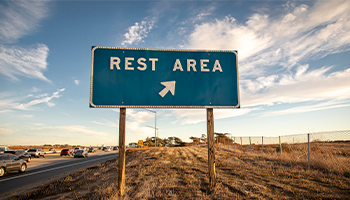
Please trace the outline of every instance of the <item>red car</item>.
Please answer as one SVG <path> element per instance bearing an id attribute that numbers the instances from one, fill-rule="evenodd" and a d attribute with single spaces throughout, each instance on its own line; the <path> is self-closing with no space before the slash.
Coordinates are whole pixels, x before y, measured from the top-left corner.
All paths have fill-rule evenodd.
<path id="1" fill-rule="evenodd" d="M 64 156 L 62 155 L 68 156 L 66 155 L 70 156 L 72 155 L 73 156 L 74 155 L 73 150 L 69 149 L 63 149 L 61 152 L 60 156 Z"/>

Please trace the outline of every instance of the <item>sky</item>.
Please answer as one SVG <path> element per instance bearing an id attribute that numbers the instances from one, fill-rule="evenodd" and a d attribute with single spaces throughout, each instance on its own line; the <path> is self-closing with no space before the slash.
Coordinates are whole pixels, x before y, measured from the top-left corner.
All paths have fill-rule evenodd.
<path id="1" fill-rule="evenodd" d="M 350 129 L 350 0 L 294 1 L 198 1 L 148 0 L 128 1 L 56 1 L 0 1 L 0 145 L 41 145 L 45 144 L 118 145 L 119 123 L 119 109 L 103 108 L 90 108 L 91 46 L 144 48 L 207 50 L 237 50 L 240 93 L 240 109 L 214 109 L 214 132 L 229 133 L 233 136 L 264 136 L 268 137 Z M 206 133 L 206 109 L 152 109 L 156 114 L 143 109 L 126 109 L 126 144 L 154 136 L 155 116 L 159 137 L 164 138 L 175 136 L 189 142 L 191 136 L 198 137 Z"/>

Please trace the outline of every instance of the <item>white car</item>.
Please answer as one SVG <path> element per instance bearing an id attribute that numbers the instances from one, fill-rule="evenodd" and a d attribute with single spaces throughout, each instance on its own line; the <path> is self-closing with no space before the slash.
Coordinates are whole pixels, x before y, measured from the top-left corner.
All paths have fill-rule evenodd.
<path id="1" fill-rule="evenodd" d="M 107 147 L 103 147 L 103 149 L 101 150 L 106 151 L 111 151 L 111 148 Z"/>
<path id="2" fill-rule="evenodd" d="M 76 147 L 74 150 L 74 154 L 75 153 L 80 150 L 84 150 L 80 147 Z"/>
<path id="3" fill-rule="evenodd" d="M 0 153 L 4 153 L 4 151 L 9 151 L 10 149 L 9 148 L 5 146 L 1 146 L 0 149 Z"/>

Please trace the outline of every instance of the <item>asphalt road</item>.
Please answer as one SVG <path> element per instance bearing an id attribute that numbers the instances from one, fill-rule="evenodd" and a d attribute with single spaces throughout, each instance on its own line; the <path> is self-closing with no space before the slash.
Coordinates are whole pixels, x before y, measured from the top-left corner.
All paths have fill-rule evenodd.
<path id="1" fill-rule="evenodd" d="M 16 193 L 16 189 L 48 179 L 61 174 L 74 171 L 79 169 L 83 169 L 97 164 L 117 157 L 117 152 L 110 152 L 112 153 L 98 154 L 94 154 L 96 155 L 89 154 L 89 157 L 85 158 L 81 158 L 63 157 L 57 159 L 53 159 L 53 156 L 46 156 L 46 158 L 36 158 L 39 160 L 33 160 L 28 164 L 28 168 L 25 173 L 19 173 L 15 172 L 7 174 L 0 178 L 0 194 L 6 193 L 11 191 Z M 34 166 L 31 169 L 30 165 Z M 57 156 L 59 157 L 59 153 Z M 39 165 L 36 163 L 40 163 Z"/>

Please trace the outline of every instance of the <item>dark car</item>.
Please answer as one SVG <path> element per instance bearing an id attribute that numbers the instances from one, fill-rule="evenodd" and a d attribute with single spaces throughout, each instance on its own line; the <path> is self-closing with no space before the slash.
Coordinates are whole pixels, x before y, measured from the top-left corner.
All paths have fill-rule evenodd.
<path id="1" fill-rule="evenodd" d="M 95 153 L 96 152 L 95 148 L 91 147 L 90 149 L 89 147 L 88 153 Z"/>
<path id="2" fill-rule="evenodd" d="M 30 162 L 31 160 L 31 155 L 30 155 L 24 151 L 18 150 L 9 150 L 11 151 L 6 151 L 3 153 L 10 153 L 16 156 L 20 159 L 27 161 L 25 162 Z"/>
<path id="3" fill-rule="evenodd" d="M 118 146 L 114 146 L 113 149 L 114 150 L 118 150 Z"/>
<path id="4" fill-rule="evenodd" d="M 73 150 L 69 149 L 63 149 L 60 154 L 60 156 L 64 156 L 62 155 L 68 156 L 66 155 L 70 156 L 72 155 L 73 156 L 74 155 Z"/>
<path id="5" fill-rule="evenodd" d="M 27 169 L 27 165 L 25 161 L 19 158 L 13 154 L 8 153 L 4 153 L 0 155 L 0 176 L 2 176 L 6 173 L 13 171 L 17 171 L 23 173 Z"/>
<path id="6" fill-rule="evenodd" d="M 36 157 L 39 158 L 41 156 L 45 158 L 45 156 L 46 152 L 41 149 L 35 148 L 33 149 L 29 149 L 28 151 L 28 155 L 29 153 L 32 157 Z"/>
<path id="7" fill-rule="evenodd" d="M 74 154 L 75 159 L 77 157 L 84 157 L 82 158 L 88 157 L 88 152 L 84 150 L 77 150 Z"/>

